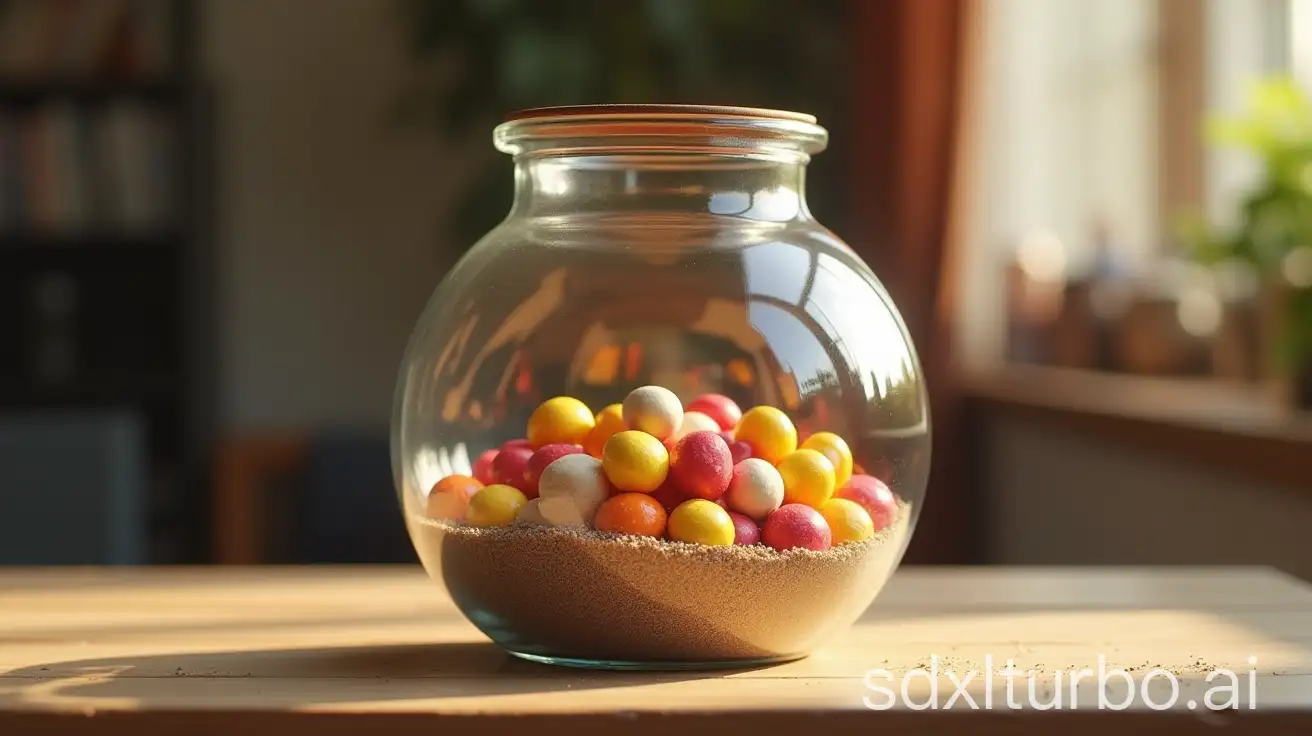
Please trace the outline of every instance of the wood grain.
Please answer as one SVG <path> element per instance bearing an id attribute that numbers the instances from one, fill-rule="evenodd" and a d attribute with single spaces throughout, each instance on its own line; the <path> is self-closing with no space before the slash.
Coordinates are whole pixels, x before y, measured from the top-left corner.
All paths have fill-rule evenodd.
<path id="1" fill-rule="evenodd" d="M 1262 568 L 1031 569 L 979 568 L 909 569 L 897 574 L 877 603 L 852 630 L 808 659 L 773 667 L 727 672 L 607 673 L 557 669 L 513 659 L 491 645 L 417 567 L 240 568 L 189 569 L 0 571 L 0 734 L 55 731 L 74 733 L 280 733 L 289 729 L 335 733 L 380 726 L 396 733 L 522 733 L 525 728 L 568 728 L 575 733 L 786 732 L 817 728 L 841 732 L 903 727 L 925 733 L 1066 732 L 1103 732 L 1112 714 L 1097 709 L 1097 667 L 1125 669 L 1138 684 L 1155 668 L 1171 674 L 1179 686 L 1180 707 L 1156 713 L 1137 700 L 1115 723 L 1163 733 L 1203 732 L 1217 723 L 1242 723 L 1278 731 L 1312 728 L 1312 587 Z M 971 710 L 963 699 L 948 711 L 917 712 L 904 705 L 878 713 L 866 707 L 871 670 L 887 670 L 890 678 L 937 665 L 941 705 L 955 690 L 946 674 L 978 673 L 966 689 L 980 707 L 991 690 L 995 711 Z M 1219 667 L 1254 674 L 1258 708 L 1191 712 L 1182 703 L 1205 696 L 1208 674 Z M 1045 712 L 1006 709 L 1006 682 L 1001 673 L 985 684 L 985 672 L 1004 668 L 1009 658 L 1020 671 L 1034 669 L 1037 696 L 1062 691 L 1065 707 Z M 1082 709 L 1071 711 L 1069 682 L 1056 677 L 1086 668 L 1096 672 L 1074 690 Z M 931 696 L 929 676 L 916 676 L 907 692 L 915 703 Z M 1019 674 L 1014 697 L 1026 704 L 1028 679 Z M 1150 687 L 1150 697 L 1164 698 L 1170 688 Z"/>

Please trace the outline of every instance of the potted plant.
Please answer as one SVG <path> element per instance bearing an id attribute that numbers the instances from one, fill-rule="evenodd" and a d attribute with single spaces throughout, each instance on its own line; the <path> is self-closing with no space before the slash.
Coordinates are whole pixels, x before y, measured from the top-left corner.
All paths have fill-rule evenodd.
<path id="1" fill-rule="evenodd" d="M 1291 78 L 1278 77 L 1259 80 L 1250 87 L 1245 111 L 1237 115 L 1212 118 L 1206 122 L 1206 136 L 1213 144 L 1236 148 L 1254 155 L 1261 167 L 1260 181 L 1241 199 L 1233 226 L 1221 228 L 1196 220 L 1185 224 L 1184 239 L 1192 258 L 1208 266 L 1239 262 L 1254 270 L 1263 284 L 1274 338 L 1272 356 L 1278 375 L 1287 378 L 1291 399 L 1299 409 L 1312 409 L 1312 97 Z"/>

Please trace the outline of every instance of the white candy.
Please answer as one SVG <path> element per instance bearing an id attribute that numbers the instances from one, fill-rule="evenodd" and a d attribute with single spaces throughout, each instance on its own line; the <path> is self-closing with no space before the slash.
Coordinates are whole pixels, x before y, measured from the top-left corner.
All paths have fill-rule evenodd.
<path id="1" fill-rule="evenodd" d="M 575 454 L 561 457 L 549 465 L 540 476 L 538 512 L 547 523 L 559 526 L 590 526 L 598 508 L 609 495 L 610 487 L 599 460 L 585 454 Z"/>
<path id="2" fill-rule="evenodd" d="M 639 430 L 650 434 L 663 441 L 668 438 L 679 429 L 684 417 L 682 405 L 677 396 L 666 388 L 658 386 L 644 386 L 632 391 L 623 401 L 623 417 L 627 428 L 631 430 Z"/>
<path id="3" fill-rule="evenodd" d="M 689 411 L 684 414 L 681 425 L 671 438 L 677 440 L 695 431 L 712 431 L 718 433 L 720 428 L 717 422 L 701 412 Z"/>
<path id="4" fill-rule="evenodd" d="M 725 496 L 726 502 L 730 509 L 743 514 L 759 522 L 781 506 L 784 496 L 784 482 L 779 472 L 768 462 L 759 458 L 749 458 L 740 462 L 734 469 L 730 484 Z"/>
<path id="5" fill-rule="evenodd" d="M 516 516 L 516 520 L 525 523 L 541 526 L 548 525 L 540 510 L 540 498 L 530 499 L 521 509 Z"/>

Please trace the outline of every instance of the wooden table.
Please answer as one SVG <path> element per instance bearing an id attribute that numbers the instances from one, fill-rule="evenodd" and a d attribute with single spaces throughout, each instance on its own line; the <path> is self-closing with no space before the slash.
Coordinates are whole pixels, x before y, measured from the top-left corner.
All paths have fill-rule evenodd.
<path id="1" fill-rule="evenodd" d="M 569 728 L 572 734 L 829 733 L 1110 733 L 1112 728 L 1167 733 L 1214 733 L 1217 724 L 1244 724 L 1286 734 L 1312 731 L 1312 588 L 1275 572 L 1255 568 L 1059 569 L 907 569 L 899 572 L 871 611 L 848 633 L 809 659 L 769 668 L 719 673 L 609 673 L 551 668 L 509 658 L 485 641 L 416 566 L 134 570 L 0 570 L 0 733 L 203 734 L 363 733 L 362 728 L 383 727 L 385 733 L 448 734 L 462 733 L 525 734 Z M 1099 655 L 1106 669 L 1125 669 L 1138 694 L 1124 713 L 1098 708 Z M 1035 695 L 1041 704 L 1054 696 L 1057 672 L 1064 673 L 1061 707 L 1039 713 L 1029 705 L 1028 675 L 1013 674 L 1013 697 L 1023 709 L 1008 709 L 1005 674 L 986 672 L 1004 670 L 1009 657 L 1018 671 L 1036 668 Z M 870 710 L 889 701 L 871 686 L 898 688 L 903 675 L 938 662 L 939 710 L 915 711 L 931 694 L 928 675 L 915 675 L 894 709 Z M 1239 709 L 1214 711 L 1198 705 L 1206 690 L 1229 680 L 1205 680 L 1216 668 L 1231 668 L 1238 680 Z M 1145 680 L 1153 703 L 1166 702 L 1172 678 L 1180 694 L 1173 710 L 1155 711 L 1141 698 Z M 961 697 L 945 708 L 956 689 L 946 671 L 960 680 L 977 671 L 966 687 L 979 711 Z M 1086 667 L 1095 673 L 1077 683 L 1073 710 L 1068 675 Z M 1106 694 L 1114 704 L 1128 693 L 1119 680 Z M 1250 670 L 1257 698 L 1250 709 Z"/>

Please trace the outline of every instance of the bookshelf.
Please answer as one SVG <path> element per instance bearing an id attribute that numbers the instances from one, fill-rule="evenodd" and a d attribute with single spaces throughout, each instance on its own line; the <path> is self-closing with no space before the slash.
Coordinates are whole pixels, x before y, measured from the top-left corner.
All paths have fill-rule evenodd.
<path id="1" fill-rule="evenodd" d="M 215 334 L 213 249 L 208 237 L 210 95 L 196 71 L 195 6 L 187 0 L 0 0 L 0 411 L 21 415 L 102 409 L 127 410 L 142 419 L 148 459 L 146 561 L 160 563 L 200 562 L 207 559 L 208 458 L 213 439 Z"/>

